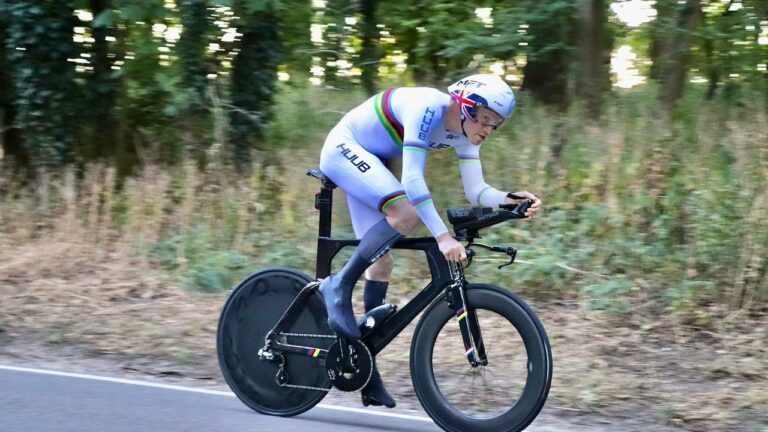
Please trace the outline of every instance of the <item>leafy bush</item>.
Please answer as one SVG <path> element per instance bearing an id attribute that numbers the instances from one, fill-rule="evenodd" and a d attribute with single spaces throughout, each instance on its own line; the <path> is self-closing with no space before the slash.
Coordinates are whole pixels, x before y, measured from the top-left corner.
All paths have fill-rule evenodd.
<path id="1" fill-rule="evenodd" d="M 625 300 L 635 284 L 630 280 L 621 278 L 617 278 L 606 281 L 600 283 L 587 285 L 582 288 L 581 293 L 588 299 L 586 304 L 589 309 L 600 310 L 617 313 L 627 313 L 630 309 L 630 305 Z"/>
<path id="2" fill-rule="evenodd" d="M 194 232 L 184 235 L 176 235 L 163 240 L 153 245 L 149 252 L 149 256 L 163 269 L 179 271 L 181 284 L 184 289 L 192 291 L 215 292 L 228 290 L 245 275 L 248 259 L 240 253 L 235 251 L 223 251 L 217 250 L 209 229 L 198 226 Z"/>
<path id="3" fill-rule="evenodd" d="M 223 252 L 213 252 L 200 256 L 185 272 L 181 279 L 182 287 L 188 291 L 219 292 L 229 290 L 239 281 L 245 276 L 244 270 L 246 269 L 247 259 L 242 255 L 237 252 L 231 251 L 225 251 Z"/>

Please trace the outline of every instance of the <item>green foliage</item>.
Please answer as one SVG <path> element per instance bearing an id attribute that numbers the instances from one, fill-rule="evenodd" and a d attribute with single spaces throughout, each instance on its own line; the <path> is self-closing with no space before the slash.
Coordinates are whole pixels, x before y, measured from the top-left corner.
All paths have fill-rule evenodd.
<path id="1" fill-rule="evenodd" d="M 703 299 L 712 298 L 715 287 L 715 283 L 711 281 L 693 280 L 686 280 L 678 285 L 672 287 L 666 291 L 666 296 L 667 302 L 670 308 L 678 312 L 685 312 L 698 310 L 701 305 L 698 303 Z"/>
<path id="2" fill-rule="evenodd" d="M 282 56 L 282 49 L 279 37 L 280 31 L 280 18 L 272 2 L 264 2 L 257 7 L 248 2 L 235 2 L 235 9 L 241 16 L 241 30 L 243 37 L 239 47 L 240 51 L 234 61 L 232 75 L 231 101 L 233 106 L 230 112 L 230 134 L 229 139 L 232 149 L 232 159 L 241 172 L 250 164 L 252 151 L 264 134 L 264 128 L 272 115 L 271 107 L 275 92 L 277 68 Z"/>
<path id="3" fill-rule="evenodd" d="M 587 285 L 582 288 L 582 295 L 587 296 L 587 307 L 591 309 L 600 310 L 617 313 L 625 313 L 629 311 L 630 307 L 626 300 L 627 296 L 633 288 L 633 281 L 624 279 L 612 279 L 601 283 Z"/>
<path id="4" fill-rule="evenodd" d="M 15 91 L 14 105 L 18 111 L 17 126 L 23 131 L 25 150 L 34 157 L 33 164 L 46 167 L 60 166 L 73 160 L 75 140 L 74 115 L 75 111 L 73 103 L 77 96 L 77 89 L 74 79 L 74 65 L 67 60 L 78 57 L 79 53 L 71 38 L 74 25 L 73 10 L 67 2 L 38 2 L 8 1 L 5 7 L 8 19 L 8 28 L 5 43 L 10 59 Z"/>
<path id="5" fill-rule="evenodd" d="M 530 13 L 527 18 L 531 40 L 528 46 L 527 61 L 524 71 L 523 88 L 531 91 L 541 101 L 547 104 L 563 108 L 567 106 L 568 98 L 567 86 L 568 68 L 571 62 L 569 57 L 575 43 L 575 2 L 569 1 L 545 2 L 533 1 L 529 3 Z"/>
<path id="6" fill-rule="evenodd" d="M 768 13 L 765 2 L 757 0 L 745 0 L 739 9 L 730 4 L 712 2 L 706 6 L 701 28 L 697 32 L 697 44 L 692 51 L 694 64 L 693 69 L 707 79 L 709 87 L 708 96 L 712 97 L 719 88 L 724 88 L 727 96 L 739 87 L 764 83 L 768 72 L 757 70 L 756 64 L 768 60 L 768 45 L 758 43 L 760 35 L 764 32 Z M 763 91 L 767 90 L 763 84 Z"/>
<path id="7" fill-rule="evenodd" d="M 264 140 L 272 117 L 270 106 L 276 95 L 275 71 L 289 72 L 291 79 L 284 87 L 302 88 L 312 65 L 324 67 L 327 84 L 348 90 L 362 80 L 370 93 L 377 80 L 384 77 L 398 83 L 443 84 L 461 75 L 501 64 L 509 74 L 524 75 L 523 87 L 541 101 L 563 106 L 575 92 L 574 73 L 580 66 L 574 50 L 574 35 L 579 31 L 576 0 L 460 3 L 398 0 L 389 3 L 328 1 L 321 8 L 306 0 L 184 0 L 173 3 L 150 0 L 80 0 L 73 2 L 2 2 L 9 28 L 4 45 L 10 64 L 0 59 L 0 83 L 13 75 L 14 103 L 6 112 L 19 111 L 15 123 L 21 127 L 29 152 L 38 164 L 64 164 L 74 159 L 112 158 L 134 164 L 139 158 L 174 162 L 185 149 L 203 162 L 211 139 L 222 145 L 235 163 L 247 166 L 252 149 L 272 149 Z M 758 43 L 766 18 L 765 1 L 745 0 L 735 5 L 703 0 L 703 22 L 694 33 L 683 31 L 675 1 L 658 2 L 659 19 L 638 29 L 623 28 L 614 17 L 605 23 L 607 35 L 621 32 L 637 51 L 654 50 L 654 43 L 679 33 L 692 34 L 690 76 L 709 80 L 708 98 L 720 94 L 737 103 L 758 87 L 764 102 L 768 89 L 767 71 L 755 67 L 766 62 L 768 45 Z M 182 28 L 181 39 L 174 41 L 152 29 L 156 25 Z M 310 23 L 323 25 L 323 43 L 310 41 Z M 74 8 L 92 10 L 93 22 L 78 21 L 72 14 Z M 492 23 L 485 23 L 474 14 L 477 7 L 489 8 Z M 222 30 L 230 25 L 240 36 L 222 41 Z M 402 73 L 394 58 L 407 54 L 407 73 Z M 86 29 L 76 44 L 72 42 L 73 26 Z M 335 75 L 344 62 L 354 65 L 349 74 Z M 15 50 L 25 44 L 33 47 L 26 51 Z M 78 72 L 67 58 L 78 61 Z"/>
<path id="8" fill-rule="evenodd" d="M 312 12 L 310 0 L 284 0 L 280 2 L 281 7 L 280 12 L 282 23 L 280 37 L 285 55 L 282 63 L 287 71 L 293 78 L 290 82 L 291 84 L 300 83 L 306 80 L 311 64 L 310 50 L 312 46 L 310 39 L 310 24 Z"/>
<path id="9" fill-rule="evenodd" d="M 237 252 L 231 251 L 226 252 L 216 252 L 204 256 L 201 260 L 194 263 L 187 271 L 181 279 L 182 288 L 190 291 L 213 292 L 222 292 L 230 289 L 240 280 L 245 276 L 246 262 L 245 258 Z"/>
<path id="10" fill-rule="evenodd" d="M 202 103 L 208 83 L 206 78 L 209 71 L 207 64 L 206 51 L 210 40 L 209 36 L 212 28 L 211 18 L 207 8 L 208 0 L 182 0 L 179 5 L 181 17 L 181 24 L 184 30 L 178 43 L 177 50 L 180 59 L 183 88 L 192 92 L 192 98 L 197 99 L 196 103 Z"/>
<path id="11" fill-rule="evenodd" d="M 167 15 L 167 10 L 162 3 L 154 0 L 114 0 L 114 7 L 119 10 L 123 19 L 128 22 L 155 22 L 162 21 Z"/>
<path id="12" fill-rule="evenodd" d="M 215 249 L 217 242 L 210 229 L 200 226 L 189 234 L 172 236 L 155 244 L 149 251 L 149 255 L 161 268 L 171 271 L 181 271 L 180 280 L 183 288 L 191 291 L 216 292 L 228 290 L 239 280 L 244 276 L 247 260 L 243 255 L 235 251 L 223 251 Z"/>
<path id="13" fill-rule="evenodd" d="M 360 7 L 362 16 L 360 33 L 362 41 L 359 58 L 362 71 L 361 76 L 361 81 L 369 96 L 377 93 L 376 78 L 378 71 L 378 66 L 382 53 L 379 47 L 378 40 L 378 34 L 376 14 L 376 7 L 378 2 L 375 0 L 361 0 Z"/>
<path id="14" fill-rule="evenodd" d="M 448 27 L 445 33 L 450 36 L 448 41 L 444 42 L 447 46 L 439 52 L 449 57 L 459 57 L 470 58 L 476 53 L 482 53 L 481 66 L 498 59 L 504 60 L 513 59 L 516 55 L 524 53 L 524 48 L 519 44 L 529 42 L 532 36 L 520 32 L 521 26 L 526 23 L 525 9 L 521 4 L 510 4 L 500 5 L 493 11 L 493 27 L 484 26 L 476 17 L 472 17 L 457 27 L 451 29 L 450 22 L 445 23 Z"/>
<path id="15" fill-rule="evenodd" d="M 463 46 L 459 30 L 471 27 L 475 29 L 481 28 L 473 12 L 473 8 L 453 3 L 430 2 L 425 0 L 407 1 L 397 0 L 378 5 L 378 21 L 397 38 L 389 50 L 397 50 L 407 54 L 409 71 L 417 82 L 421 84 L 433 83 L 438 84 L 458 74 L 465 69 L 472 55 L 463 49 L 451 50 L 457 44 Z M 382 48 L 386 50 L 386 44 L 382 43 Z"/>
<path id="16" fill-rule="evenodd" d="M 278 114 L 269 123 L 265 140 L 269 148 L 277 149 L 284 148 L 301 148 L 306 149 L 313 148 L 324 141 L 328 131 L 339 121 L 344 113 L 366 97 L 363 92 L 347 92 L 335 91 L 330 94 L 337 97 L 329 97 L 328 92 L 315 87 L 295 88 L 286 85 L 282 85 L 277 88 L 280 96 L 274 103 L 274 112 Z"/>
<path id="17" fill-rule="evenodd" d="M 695 31 L 683 28 L 675 0 L 656 2 L 660 18 L 635 30 L 610 22 L 608 32 L 620 31 L 637 51 L 654 50 L 656 43 L 680 34 L 690 37 L 690 77 L 707 79 L 709 86 L 689 84 L 671 116 L 662 116 L 655 95 L 662 89 L 654 82 L 633 91 L 614 91 L 601 122 L 586 125 L 579 105 L 554 115 L 538 102 L 561 103 L 573 91 L 574 37 L 578 29 L 576 0 L 460 3 L 419 0 L 382 2 L 362 26 L 361 2 L 327 1 L 325 8 L 313 8 L 308 0 L 234 0 L 26 2 L 0 1 L 0 110 L 22 134 L 25 149 L 40 168 L 127 154 L 128 163 L 161 161 L 169 172 L 191 147 L 198 162 L 222 150 L 240 168 L 255 167 L 254 175 L 228 177 L 229 164 L 198 172 L 206 180 L 186 186 L 202 201 L 185 221 L 165 220 L 152 256 L 165 270 L 178 273 L 186 285 L 213 291 L 229 284 L 226 274 L 239 272 L 243 262 L 311 267 L 313 248 L 273 244 L 277 226 L 288 227 L 282 234 L 311 245 L 315 229 L 290 198 L 299 181 L 283 179 L 299 165 L 313 165 L 326 133 L 347 111 L 365 98 L 356 76 L 335 75 L 340 59 L 365 68 L 366 80 L 388 76 L 392 83 L 438 84 L 501 62 L 509 73 L 525 74 L 516 117 L 482 149 L 487 181 L 502 189 L 528 189 L 545 197 L 546 215 L 531 224 L 498 230 L 487 239 L 520 245 L 520 263 L 510 272 L 495 272 L 497 262 L 477 261 L 478 276 L 544 297 L 585 298 L 592 307 L 621 313 L 634 295 L 652 296 L 680 314 L 713 302 L 759 304 L 768 300 L 765 212 L 766 71 L 756 68 L 768 58 L 768 45 L 757 43 L 768 16 L 765 1 L 742 0 L 740 9 L 715 0 L 702 1 L 703 21 Z M 439 206 L 466 204 L 455 191 L 459 180 L 451 152 L 438 152 L 430 164 L 430 185 Z M 120 194 L 112 203 L 112 223 L 125 230 L 147 215 Z M 327 88 L 306 85 L 310 64 L 325 67 Z M 309 23 L 326 25 L 323 44 L 310 41 Z M 95 15 L 91 24 L 74 18 L 73 8 L 90 8 Z M 406 73 L 393 72 L 396 50 L 408 57 Z M 485 24 L 474 13 L 477 6 L 492 8 L 492 25 Z M 184 28 L 178 42 L 159 32 L 163 26 Z M 238 36 L 223 42 L 222 29 L 236 27 Z M 277 70 L 291 73 L 290 82 L 276 83 Z M 89 41 L 73 43 L 74 27 Z M 404 274 L 418 274 L 420 269 L 408 262 Z M 162 210 L 173 216 L 182 211 L 169 206 Z M 372 66 L 381 57 L 379 76 Z M 249 159 L 257 149 L 258 165 Z"/>
<path id="18" fill-rule="evenodd" d="M 13 82 L 10 73 L 10 67 L 7 52 L 7 48 L 5 44 L 6 35 L 7 23 L 5 17 L 5 5 L 0 1 L 0 110 L 4 111 L 9 107 L 13 97 Z"/>
<path id="19" fill-rule="evenodd" d="M 101 12 L 96 15 L 93 21 L 92 26 L 94 28 L 108 28 L 113 26 L 115 21 L 115 15 L 113 10 L 109 9 Z"/>

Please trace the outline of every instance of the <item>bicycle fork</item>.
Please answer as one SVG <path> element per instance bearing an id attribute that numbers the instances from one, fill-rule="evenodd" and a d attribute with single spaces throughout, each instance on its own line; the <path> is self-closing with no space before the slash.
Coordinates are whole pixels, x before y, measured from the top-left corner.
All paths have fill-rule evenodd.
<path id="1" fill-rule="evenodd" d="M 449 262 L 452 280 L 446 291 L 446 299 L 451 307 L 454 311 L 460 330 L 465 349 L 465 356 L 472 367 L 486 366 L 488 363 L 481 332 L 476 312 L 468 303 L 465 289 L 466 285 L 466 280 L 464 274 L 463 265 Z"/>

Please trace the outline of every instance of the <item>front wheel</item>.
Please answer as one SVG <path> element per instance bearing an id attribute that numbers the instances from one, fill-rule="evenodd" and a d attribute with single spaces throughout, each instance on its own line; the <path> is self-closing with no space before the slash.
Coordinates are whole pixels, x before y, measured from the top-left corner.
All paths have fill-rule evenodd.
<path id="1" fill-rule="evenodd" d="M 452 308 L 442 299 L 436 300 L 425 313 L 417 327 L 412 340 L 410 361 L 412 378 L 416 394 L 425 410 L 436 423 L 446 431 L 457 432 L 467 431 L 510 432 L 523 430 L 535 419 L 546 401 L 552 379 L 552 357 L 550 345 L 544 328 L 535 314 L 519 297 L 508 291 L 492 285 L 469 284 L 466 291 L 467 304 L 475 313 L 485 347 L 487 365 L 470 366 L 466 356 L 459 325 Z"/>

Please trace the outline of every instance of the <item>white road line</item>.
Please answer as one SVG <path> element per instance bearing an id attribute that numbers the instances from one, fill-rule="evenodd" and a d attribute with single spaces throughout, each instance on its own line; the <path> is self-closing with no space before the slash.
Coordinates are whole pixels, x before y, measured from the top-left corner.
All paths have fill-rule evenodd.
<path id="1" fill-rule="evenodd" d="M 91 375 L 85 374 L 64 372 L 40 369 L 29 368 L 0 365 L 0 370 L 6 370 L 31 373 L 92 380 L 149 387 L 190 392 L 209 394 L 213 395 L 234 397 L 235 395 L 230 392 L 195 388 L 173 385 L 134 380 Z"/>
<path id="2" fill-rule="evenodd" d="M 391 417 L 433 423 L 433 420 L 427 417 L 412 415 L 388 412 L 367 410 L 362 408 L 355 408 L 323 404 L 319 404 L 315 407 L 319 408 L 363 414 L 368 414 L 386 417 Z"/>
<path id="3" fill-rule="evenodd" d="M 19 367 L 4 365 L 0 365 L 0 370 L 5 370 L 30 373 L 85 379 L 149 387 L 164 389 L 206 394 L 220 396 L 235 397 L 234 393 L 227 391 L 222 391 L 196 388 L 135 380 L 108 377 L 76 373 L 65 372 L 41 369 Z M 318 408 L 364 414 L 420 421 L 432 422 L 431 418 L 420 416 L 378 411 L 324 404 L 319 404 L 315 407 Z"/>

